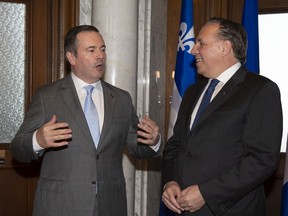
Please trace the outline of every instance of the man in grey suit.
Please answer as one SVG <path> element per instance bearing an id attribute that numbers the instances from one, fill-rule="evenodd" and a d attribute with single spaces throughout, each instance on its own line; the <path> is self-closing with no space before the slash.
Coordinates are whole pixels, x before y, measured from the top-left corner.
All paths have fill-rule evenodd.
<path id="1" fill-rule="evenodd" d="M 245 29 L 239 24 L 227 19 L 215 18 L 208 21 L 200 31 L 192 51 L 195 56 L 198 73 L 205 77 L 187 89 L 182 101 L 174 129 L 174 133 L 165 146 L 163 154 L 163 179 L 164 191 L 162 195 L 163 201 L 169 209 L 182 215 L 209 216 L 265 216 L 265 195 L 263 185 L 264 181 L 271 175 L 277 166 L 282 134 L 282 110 L 279 90 L 276 84 L 267 78 L 247 71 L 243 64 L 246 59 L 247 42 Z M 207 98 L 204 93 L 210 84 L 216 78 L 218 81 L 208 105 L 197 119 L 196 114 L 202 105 L 202 98 Z"/>
<path id="2" fill-rule="evenodd" d="M 37 90 L 30 105 L 24 121 L 11 144 L 11 151 L 16 160 L 23 162 L 30 162 L 42 157 L 42 165 L 34 202 L 33 216 L 127 216 L 127 210 L 125 181 L 123 173 L 122 162 L 123 149 L 126 146 L 130 153 L 137 158 L 148 158 L 157 156 L 161 154 L 162 145 L 158 125 L 148 117 L 143 118 L 139 124 L 129 93 L 113 86 L 101 80 L 104 74 L 106 54 L 104 41 L 98 30 L 94 26 L 83 25 L 71 29 L 67 34 L 65 40 L 65 55 L 70 64 L 72 72 L 64 78 Z M 96 132 L 90 130 L 83 111 L 87 94 L 84 88 L 89 85 L 93 86 L 92 99 L 96 107 L 100 134 L 99 141 L 93 141 L 92 135 Z"/>

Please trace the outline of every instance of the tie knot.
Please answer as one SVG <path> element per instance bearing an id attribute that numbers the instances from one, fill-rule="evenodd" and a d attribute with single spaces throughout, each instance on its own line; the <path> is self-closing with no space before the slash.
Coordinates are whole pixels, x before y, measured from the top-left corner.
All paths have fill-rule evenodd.
<path id="1" fill-rule="evenodd" d="M 211 83 L 210 83 L 209 87 L 213 88 L 217 87 L 216 86 L 219 82 L 220 81 L 216 79 L 212 79 Z"/>
<path id="2" fill-rule="evenodd" d="M 83 88 L 86 90 L 87 94 L 91 94 L 93 92 L 94 86 L 90 85 L 86 86 Z"/>

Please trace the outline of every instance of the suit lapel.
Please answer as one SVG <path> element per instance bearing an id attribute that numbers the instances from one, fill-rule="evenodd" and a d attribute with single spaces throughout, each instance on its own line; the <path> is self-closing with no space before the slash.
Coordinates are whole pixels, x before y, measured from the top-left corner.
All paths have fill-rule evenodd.
<path id="1" fill-rule="evenodd" d="M 60 90 L 60 94 L 67 108 L 70 112 L 71 116 L 72 119 L 73 117 L 75 121 L 82 132 L 84 136 L 94 149 L 96 149 L 95 148 L 92 137 L 89 131 L 89 128 L 86 122 L 85 116 L 78 97 L 72 78 L 70 73 L 68 76 L 63 79 L 63 83 Z"/>
<path id="2" fill-rule="evenodd" d="M 198 126 L 200 124 L 220 106 L 226 101 L 239 89 L 238 84 L 244 81 L 245 77 L 247 73 L 247 71 L 242 65 L 237 71 L 223 87 L 220 91 L 208 106 L 201 116 L 200 117 L 198 121 L 195 125 L 194 128 Z"/>
<path id="3" fill-rule="evenodd" d="M 101 148 L 103 143 L 104 143 L 105 135 L 109 133 L 109 129 L 111 126 L 112 119 L 115 107 L 115 94 L 112 88 L 105 82 L 101 80 L 102 88 L 103 88 L 104 104 L 104 118 L 102 130 L 100 137 L 98 148 L 99 149 Z"/>
<path id="4" fill-rule="evenodd" d="M 207 85 L 208 79 L 202 79 L 200 82 L 199 80 L 196 86 L 195 84 L 195 88 L 190 89 L 192 90 L 187 91 L 188 96 L 183 96 L 186 97 L 187 97 L 187 101 L 184 102 L 183 106 L 184 110 L 187 106 L 188 109 L 185 111 L 183 112 L 187 113 L 184 115 L 189 117 L 190 118 L 186 118 L 186 122 L 185 126 L 187 130 L 188 137 L 189 137 L 190 131 L 190 127 L 191 117 L 193 110 L 194 110 L 198 100 L 206 85 Z"/>

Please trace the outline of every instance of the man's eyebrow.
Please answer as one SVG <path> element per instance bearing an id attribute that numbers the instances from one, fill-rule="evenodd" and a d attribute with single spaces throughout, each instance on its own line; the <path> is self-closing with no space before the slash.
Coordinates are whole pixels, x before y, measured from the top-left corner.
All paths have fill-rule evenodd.
<path id="1" fill-rule="evenodd" d="M 86 49 L 86 50 L 91 49 L 95 49 L 97 47 L 95 46 L 88 46 Z"/>
<path id="2" fill-rule="evenodd" d="M 88 47 L 87 46 L 86 50 L 90 49 L 94 49 L 98 47 L 97 46 L 94 46 L 92 45 Z M 106 45 L 102 45 L 100 46 L 99 47 L 100 48 L 106 48 Z"/>

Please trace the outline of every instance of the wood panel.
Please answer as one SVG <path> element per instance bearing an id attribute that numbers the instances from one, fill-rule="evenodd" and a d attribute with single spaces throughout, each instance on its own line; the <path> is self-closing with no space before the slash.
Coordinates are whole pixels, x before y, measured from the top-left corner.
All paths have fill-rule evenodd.
<path id="1" fill-rule="evenodd" d="M 284 12 L 287 13 L 288 11 L 288 0 L 261 0 L 257 1 L 260 3 L 258 5 L 259 9 L 259 13 L 280 13 Z"/>
<path id="2" fill-rule="evenodd" d="M 5 157 L 1 158 L 0 173 L 0 215 L 11 216 L 28 216 L 32 214 L 33 200 L 37 181 L 39 174 L 40 163 L 24 164 L 19 163 L 13 160 L 12 156 L 9 151 L 8 145 L 0 145 L 0 151 L 5 154 Z"/>
<path id="3" fill-rule="evenodd" d="M 78 24 L 79 10 L 79 0 L 8 0 L 4 2 L 24 3 L 27 9 L 26 12 L 26 54 L 25 63 L 26 67 L 25 82 L 25 110 L 27 110 L 34 92 L 39 87 L 54 81 L 62 77 L 68 72 L 68 68 L 64 62 L 64 37 L 68 29 Z M 33 201 L 41 164 L 40 162 L 36 162 L 29 164 L 21 164 L 12 159 L 9 149 L 9 144 L 1 143 L 0 146 L 0 215 L 11 216 L 28 216 L 32 215 Z"/>
<path id="4" fill-rule="evenodd" d="M 30 79 L 28 80 L 30 88 L 27 104 L 28 104 L 35 90 L 39 87 L 63 77 L 69 70 L 64 61 L 64 38 L 67 31 L 76 24 L 78 23 L 79 12 L 79 0 L 34 0 L 32 9 L 33 18 L 30 24 L 30 34 L 32 35 L 30 43 L 32 55 L 29 59 L 30 68 L 29 75 Z"/>

